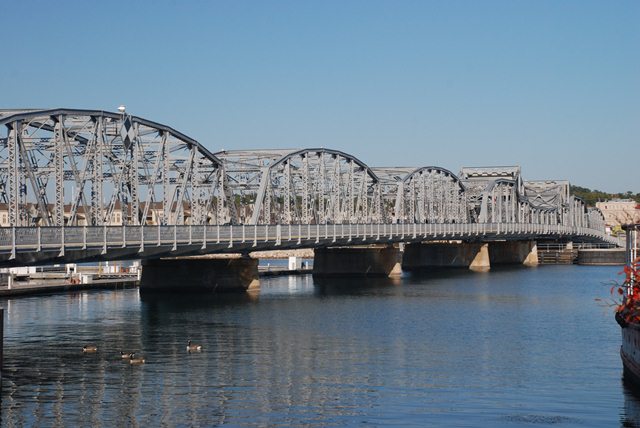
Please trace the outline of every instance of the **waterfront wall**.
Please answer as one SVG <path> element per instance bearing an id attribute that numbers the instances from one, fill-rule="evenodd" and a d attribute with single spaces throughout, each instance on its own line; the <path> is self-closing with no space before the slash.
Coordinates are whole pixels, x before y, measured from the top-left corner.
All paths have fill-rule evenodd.
<path id="1" fill-rule="evenodd" d="M 580 249 L 578 252 L 577 263 L 581 265 L 624 265 L 626 256 L 625 249 L 619 248 L 610 248 L 608 249 Z"/>

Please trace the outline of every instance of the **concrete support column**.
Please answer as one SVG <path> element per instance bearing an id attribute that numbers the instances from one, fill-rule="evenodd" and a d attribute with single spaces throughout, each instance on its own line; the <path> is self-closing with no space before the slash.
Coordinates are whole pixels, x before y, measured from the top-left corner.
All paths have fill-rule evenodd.
<path id="1" fill-rule="evenodd" d="M 142 261 L 142 273 L 140 285 L 140 292 L 243 292 L 259 289 L 258 270 L 258 260 L 247 257 L 226 258 L 185 257 L 183 258 L 173 258 L 146 260 Z"/>
<path id="2" fill-rule="evenodd" d="M 391 246 L 364 246 L 362 247 L 339 247 L 319 248 L 314 250 L 314 256 L 313 275 L 319 277 L 342 276 L 391 276 L 398 275 L 401 271 L 399 260 L 399 251 L 397 247 Z"/>
<path id="3" fill-rule="evenodd" d="M 498 242 L 491 242 L 489 245 L 489 254 L 491 264 L 521 264 L 527 266 L 538 266 L 538 260 L 537 245 L 535 241 L 500 241 Z"/>
<path id="4" fill-rule="evenodd" d="M 484 272 L 489 271 L 491 267 L 491 263 L 489 250 L 489 246 L 485 243 L 486 244 L 481 244 L 478 250 L 469 267 L 470 270 L 478 272 Z"/>
<path id="5" fill-rule="evenodd" d="M 467 268 L 476 271 L 486 271 L 490 269 L 490 262 L 488 248 L 488 244 L 474 243 L 417 243 L 406 245 L 402 263 L 402 269 L 409 271 L 413 271 L 422 270 L 428 268 L 444 268 L 448 267 Z"/>

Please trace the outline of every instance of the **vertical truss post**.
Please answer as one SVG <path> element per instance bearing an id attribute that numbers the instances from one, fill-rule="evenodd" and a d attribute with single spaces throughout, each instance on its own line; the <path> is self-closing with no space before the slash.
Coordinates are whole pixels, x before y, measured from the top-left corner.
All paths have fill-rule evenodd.
<path id="1" fill-rule="evenodd" d="M 139 123 L 135 122 L 133 125 L 134 133 L 134 138 L 131 146 L 132 154 L 132 161 L 130 167 L 130 177 L 131 209 L 131 220 L 133 225 L 140 225 L 140 210 L 139 201 L 140 203 L 139 190 L 140 148 L 141 143 L 139 136 Z"/>
<path id="2" fill-rule="evenodd" d="M 64 160 L 63 156 L 64 138 L 64 115 L 58 115 L 55 120 L 54 148 L 53 146 L 54 156 L 55 194 L 54 207 L 54 225 L 59 226 L 64 226 Z"/>
<path id="3" fill-rule="evenodd" d="M 290 160 L 286 160 L 284 167 L 285 190 L 284 193 L 284 217 L 283 219 L 285 224 L 291 224 L 292 219 L 291 212 L 291 169 Z"/>
<path id="4" fill-rule="evenodd" d="M 17 162 L 17 157 L 18 133 L 19 122 L 15 121 L 9 128 L 8 143 L 8 171 L 9 217 L 9 224 L 14 228 L 18 223 L 18 196 L 19 192 L 18 185 L 18 176 L 19 170 Z M 44 219 L 46 223 L 49 219 Z"/>
<path id="5" fill-rule="evenodd" d="M 307 153 L 303 155 L 302 164 L 303 162 L 302 175 L 302 214 L 302 221 L 307 224 L 310 223 L 309 206 L 310 193 L 309 184 L 310 179 L 309 174 L 309 154 Z"/>

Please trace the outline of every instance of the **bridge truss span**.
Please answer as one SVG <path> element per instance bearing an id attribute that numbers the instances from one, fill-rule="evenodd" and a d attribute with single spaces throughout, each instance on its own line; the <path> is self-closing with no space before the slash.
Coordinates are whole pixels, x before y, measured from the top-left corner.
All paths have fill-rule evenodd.
<path id="1" fill-rule="evenodd" d="M 285 150 L 224 151 L 215 154 L 222 160 L 236 205 L 237 222 L 245 224 L 330 224 L 383 222 L 383 216 L 378 178 L 367 165 L 350 155 L 340 151 L 322 148 Z"/>
<path id="2" fill-rule="evenodd" d="M 386 217 L 400 223 L 465 223 L 469 218 L 464 186 L 455 174 L 443 168 L 434 166 L 411 168 L 396 167 L 392 168 L 378 167 L 372 169 L 380 178 L 382 183 L 384 206 L 387 212 Z"/>
<path id="3" fill-rule="evenodd" d="M 218 159 L 198 142 L 167 126 L 127 114 L 92 110 L 54 109 L 3 112 L 0 117 L 0 198 L 8 205 L 9 223 L 16 226 L 61 226 L 126 224 L 135 225 L 152 223 L 163 224 L 184 224 L 187 217 L 194 224 L 224 221 L 230 216 L 225 210 L 223 173 Z"/>
<path id="4" fill-rule="evenodd" d="M 238 250 L 361 244 L 407 242 L 438 239 L 472 241 L 499 239 L 569 239 L 608 242 L 602 213 L 571 194 L 567 180 L 523 181 L 520 166 L 463 167 L 458 175 L 438 166 L 371 167 L 351 154 L 328 148 L 209 151 L 201 143 L 168 126 L 125 113 L 62 108 L 58 109 L 0 110 L 0 264 L 33 263 L 37 261 L 87 260 L 154 257 Z"/>

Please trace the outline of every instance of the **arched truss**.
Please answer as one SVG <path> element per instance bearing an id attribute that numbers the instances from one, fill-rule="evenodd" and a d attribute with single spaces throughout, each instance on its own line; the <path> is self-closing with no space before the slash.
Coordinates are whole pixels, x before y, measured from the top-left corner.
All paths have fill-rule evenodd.
<path id="1" fill-rule="evenodd" d="M 354 157 L 343 152 L 321 148 L 296 150 L 225 151 L 216 154 L 223 162 L 237 206 L 239 222 L 250 224 L 276 223 L 281 224 L 309 224 L 382 222 L 382 214 L 380 190 L 377 177 L 368 166 Z"/>
<path id="2" fill-rule="evenodd" d="M 395 222 L 414 223 L 460 223 L 468 221 L 468 210 L 464 187 L 456 175 L 443 168 L 432 166 L 417 168 L 375 168 L 374 172 L 381 177 L 384 205 L 388 211 L 387 217 Z"/>
<path id="3" fill-rule="evenodd" d="M 534 204 L 526 197 L 518 191 L 519 186 L 516 180 L 498 179 L 489 183 L 482 193 L 478 218 L 478 222 L 483 223 L 514 223 L 518 222 L 540 224 L 558 224 L 557 209 L 547 206 L 538 206 Z"/>
<path id="4" fill-rule="evenodd" d="M 545 181 L 524 181 L 524 194 L 528 199 L 532 205 L 554 209 L 560 209 L 567 204 L 570 194 L 570 187 L 568 181 L 547 180 Z"/>
<path id="5" fill-rule="evenodd" d="M 228 221 L 229 214 L 224 194 L 224 175 L 218 159 L 196 141 L 169 127 L 131 115 L 94 110 L 55 109 L 47 110 L 0 111 L 0 196 L 9 206 L 10 224 L 19 226 L 38 225 L 183 224 L 202 224 Z"/>

